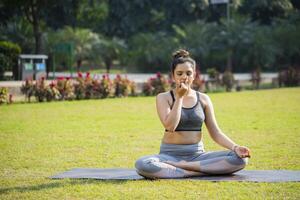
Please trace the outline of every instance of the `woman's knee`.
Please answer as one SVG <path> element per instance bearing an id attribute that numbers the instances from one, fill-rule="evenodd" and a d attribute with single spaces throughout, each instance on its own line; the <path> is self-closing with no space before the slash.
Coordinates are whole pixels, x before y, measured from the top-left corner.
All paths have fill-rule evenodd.
<path id="1" fill-rule="evenodd" d="M 146 157 L 142 157 L 135 162 L 135 166 L 138 171 L 138 172 L 143 173 L 143 172 L 148 173 L 154 173 L 160 171 L 161 169 L 158 165 L 154 164 L 159 162 L 159 159 L 155 157 L 151 156 L 144 156 Z"/>
<path id="2" fill-rule="evenodd" d="M 241 158 L 233 151 L 231 151 L 230 154 L 231 155 L 228 161 L 233 165 L 237 166 L 242 169 L 246 166 L 248 162 L 248 158 Z"/>

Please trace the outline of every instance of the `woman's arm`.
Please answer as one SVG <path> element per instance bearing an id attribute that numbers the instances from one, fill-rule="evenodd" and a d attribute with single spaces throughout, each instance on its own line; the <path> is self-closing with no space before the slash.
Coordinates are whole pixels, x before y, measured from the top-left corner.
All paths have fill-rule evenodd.
<path id="1" fill-rule="evenodd" d="M 203 95 L 203 99 L 205 100 L 204 106 L 205 116 L 205 123 L 209 133 L 212 139 L 217 143 L 222 146 L 226 148 L 234 151 L 241 157 L 250 157 L 250 151 L 247 147 L 243 147 L 238 145 L 222 132 L 218 125 L 215 117 L 213 105 L 210 99 L 207 95 Z"/>
<path id="2" fill-rule="evenodd" d="M 166 96 L 171 94 L 167 93 L 162 93 L 157 96 L 156 100 L 156 104 L 157 112 L 162 123 L 166 130 L 173 132 L 176 128 L 180 120 L 181 115 L 181 111 L 183 99 L 183 96 L 187 93 L 189 88 L 188 89 L 187 81 L 184 83 L 179 83 L 176 85 L 175 92 L 175 101 L 173 105 L 172 109 L 170 109 L 170 105 L 168 103 L 168 96 Z"/>
<path id="3" fill-rule="evenodd" d="M 182 103 L 183 99 L 182 97 L 180 98 L 176 98 L 172 108 L 171 110 L 169 103 L 168 105 L 168 99 L 166 95 L 170 95 L 167 93 L 162 93 L 156 96 L 156 104 L 157 112 L 162 123 L 165 128 L 166 129 L 173 132 L 176 128 L 180 120 Z"/>

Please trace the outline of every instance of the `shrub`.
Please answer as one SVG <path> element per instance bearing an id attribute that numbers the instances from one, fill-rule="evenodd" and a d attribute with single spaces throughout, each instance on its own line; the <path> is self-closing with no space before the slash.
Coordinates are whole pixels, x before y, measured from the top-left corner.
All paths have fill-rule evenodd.
<path id="1" fill-rule="evenodd" d="M 44 77 L 43 77 L 35 82 L 27 79 L 23 85 L 21 86 L 21 90 L 22 94 L 24 94 L 29 103 L 31 100 L 31 96 L 35 96 L 37 101 L 39 102 L 57 100 L 70 100 L 74 99 L 74 87 L 71 79 L 70 78 L 66 78 L 60 77 L 53 81 L 48 85 L 47 86 L 46 81 Z"/>
<path id="2" fill-rule="evenodd" d="M 111 92 L 112 88 L 112 84 L 111 80 L 110 80 L 108 75 L 104 75 L 103 74 L 102 79 L 100 83 L 100 90 L 101 98 L 105 98 L 109 96 Z"/>
<path id="3" fill-rule="evenodd" d="M 127 77 L 123 78 L 118 74 L 115 79 L 114 82 L 115 96 L 118 97 L 125 97 L 129 95 L 135 96 L 135 86 L 134 82 L 130 81 Z"/>
<path id="4" fill-rule="evenodd" d="M 84 98 L 85 96 L 85 89 L 84 80 L 81 72 L 79 72 L 76 81 L 77 79 L 77 83 L 75 84 L 74 85 L 74 91 L 76 99 L 78 99 L 79 100 Z"/>
<path id="5" fill-rule="evenodd" d="M 261 73 L 260 69 L 256 69 L 252 71 L 251 76 L 251 80 L 253 87 L 253 89 L 259 89 L 260 84 L 261 80 Z"/>
<path id="6" fill-rule="evenodd" d="M 57 100 L 61 99 L 61 95 L 59 91 L 56 86 L 56 84 L 53 80 L 50 85 L 46 88 L 46 99 L 48 102 L 53 100 Z"/>
<path id="7" fill-rule="evenodd" d="M 153 91 L 154 89 L 152 85 L 151 84 L 150 78 L 146 83 L 143 84 L 143 86 L 142 90 L 144 95 L 149 96 L 153 95 Z"/>
<path id="8" fill-rule="evenodd" d="M 25 84 L 22 84 L 21 88 L 19 89 L 21 89 L 21 93 L 25 95 L 25 100 L 26 98 L 29 103 L 31 100 L 31 96 L 35 95 L 34 94 L 34 84 L 32 80 L 26 79 Z"/>
<path id="9" fill-rule="evenodd" d="M 81 99 L 100 98 L 104 98 L 108 97 L 111 93 L 112 85 L 111 81 L 108 76 L 109 75 L 103 75 L 101 80 L 96 79 L 92 79 L 89 72 L 87 72 L 85 78 L 83 76 L 79 71 L 76 84 L 74 84 L 75 89 L 75 93 L 76 99 Z"/>
<path id="10" fill-rule="evenodd" d="M 31 80 L 26 80 L 24 84 L 22 85 L 21 90 L 25 95 L 29 102 L 33 94 L 38 102 L 57 100 L 73 100 L 74 98 L 79 99 L 102 98 L 106 98 L 111 95 L 112 91 L 113 84 L 107 75 L 103 75 L 101 80 L 97 79 L 92 79 L 88 72 L 84 78 L 80 72 L 79 72 L 76 80 L 75 81 L 69 78 L 59 77 L 48 85 L 46 83 L 45 79 L 43 78 L 35 82 Z M 123 96 L 134 95 L 135 93 L 135 86 L 134 82 L 129 81 L 126 77 L 121 79 L 121 76 L 117 76 L 117 77 L 114 81 L 115 85 L 119 85 L 117 90 L 114 90 L 118 92 L 115 93 L 117 97 Z"/>
<path id="11" fill-rule="evenodd" d="M 47 101 L 49 102 L 53 100 L 62 100 L 62 96 L 58 88 L 58 85 L 62 85 L 63 80 L 58 80 L 56 84 L 55 81 L 53 81 L 48 85 L 47 85 L 44 77 L 43 77 L 31 85 L 33 85 L 33 87 L 32 87 L 34 91 L 33 93 L 36 98 L 37 101 L 40 102 Z M 63 97 L 65 98 L 63 99 L 71 99 L 73 98 L 69 98 L 68 93 L 68 92 L 66 93 L 64 88 L 63 94 L 68 94 Z M 65 80 L 64 85 L 68 82 L 66 81 Z M 65 86 L 63 87 L 65 88 Z"/>
<path id="12" fill-rule="evenodd" d="M 278 75 L 279 86 L 289 86 L 287 87 L 294 86 L 299 86 L 300 84 L 300 70 L 293 67 L 289 67 L 285 69 L 280 71 Z"/>
<path id="13" fill-rule="evenodd" d="M 0 87 L 0 105 L 7 102 L 8 96 L 8 89 L 4 87 Z"/>
<path id="14" fill-rule="evenodd" d="M 219 80 L 220 73 L 215 69 L 217 68 L 208 68 L 207 71 L 207 73 L 210 79 Z"/>
<path id="15" fill-rule="evenodd" d="M 101 98 L 105 98 L 109 96 L 111 92 L 112 84 L 108 76 L 107 75 L 103 75 L 101 80 L 96 79 L 92 79 L 89 72 L 87 72 L 85 77 L 84 78 L 81 72 L 80 73 L 79 71 L 78 76 L 76 80 L 78 82 L 74 84 L 75 92 L 76 99 L 82 99 Z"/>
<path id="16" fill-rule="evenodd" d="M 234 77 L 233 73 L 229 70 L 226 70 L 223 74 L 222 79 L 222 83 L 225 87 L 227 92 L 231 91 L 234 85 Z"/>
<path id="17" fill-rule="evenodd" d="M 93 94 L 93 81 L 91 77 L 90 78 L 90 73 L 88 72 L 87 71 L 86 76 L 83 82 L 84 86 L 84 95 L 85 99 L 91 99 Z"/>
<path id="18" fill-rule="evenodd" d="M 144 82 L 143 89 L 143 93 L 147 96 L 153 95 L 157 95 L 159 93 L 164 92 L 170 89 L 170 84 L 168 80 L 162 75 L 158 72 L 156 75 L 156 77 L 150 78 L 145 84 Z"/>
<path id="19" fill-rule="evenodd" d="M 34 94 L 36 98 L 37 101 L 39 102 L 43 102 L 46 98 L 47 93 L 46 90 L 46 86 L 45 79 L 43 76 L 40 80 L 36 81 L 36 84 L 34 86 Z"/>
<path id="20" fill-rule="evenodd" d="M 196 75 L 192 85 L 192 87 L 194 90 L 204 92 L 205 88 L 205 81 L 201 75 L 201 73 L 198 69 L 196 72 Z"/>
<path id="21" fill-rule="evenodd" d="M 59 91 L 60 95 L 60 100 L 73 100 L 75 97 L 74 90 L 74 85 L 72 81 L 69 77 L 66 78 L 62 77 L 58 77 L 56 83 L 56 89 Z"/>
<path id="22" fill-rule="evenodd" d="M 208 72 L 209 79 L 206 83 L 206 90 L 209 91 L 218 90 L 218 89 L 220 86 L 221 82 L 220 77 L 220 73 L 214 68 L 210 68 L 208 69 L 207 70 L 207 74 Z"/>

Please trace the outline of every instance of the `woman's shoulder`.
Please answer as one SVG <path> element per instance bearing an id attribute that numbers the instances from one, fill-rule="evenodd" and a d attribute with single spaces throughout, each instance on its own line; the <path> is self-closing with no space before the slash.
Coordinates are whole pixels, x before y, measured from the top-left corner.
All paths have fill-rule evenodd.
<path id="1" fill-rule="evenodd" d="M 197 91 L 195 92 L 199 93 L 200 100 L 203 105 L 205 106 L 211 101 L 209 96 L 207 94 Z"/>
<path id="2" fill-rule="evenodd" d="M 199 92 L 200 98 L 207 99 L 210 97 L 206 94 L 202 92 L 196 91 L 198 94 Z"/>
<path id="3" fill-rule="evenodd" d="M 156 97 L 158 98 L 156 99 L 167 99 L 171 96 L 170 91 L 166 91 L 166 92 L 159 93 Z"/>

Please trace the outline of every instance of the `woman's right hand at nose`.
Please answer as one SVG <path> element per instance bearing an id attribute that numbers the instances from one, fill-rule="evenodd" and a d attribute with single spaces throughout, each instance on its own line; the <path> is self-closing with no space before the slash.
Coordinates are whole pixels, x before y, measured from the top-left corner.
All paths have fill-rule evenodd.
<path id="1" fill-rule="evenodd" d="M 179 98 L 183 97 L 188 91 L 188 87 L 186 83 L 185 82 L 181 82 L 177 84 L 176 85 L 176 96 Z"/>

